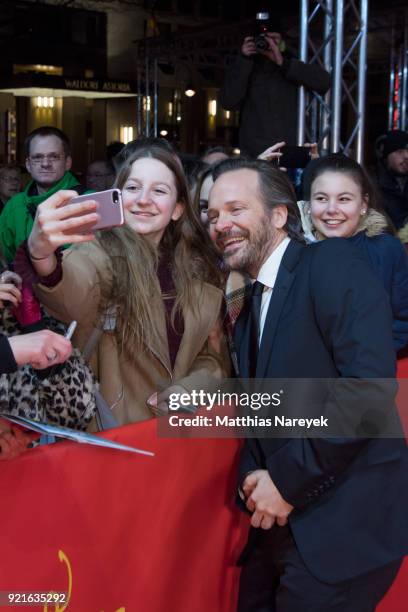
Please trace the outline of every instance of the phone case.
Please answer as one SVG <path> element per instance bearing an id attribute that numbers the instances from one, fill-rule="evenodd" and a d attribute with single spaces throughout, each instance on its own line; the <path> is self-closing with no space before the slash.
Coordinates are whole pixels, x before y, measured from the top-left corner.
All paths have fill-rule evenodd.
<path id="1" fill-rule="evenodd" d="M 124 217 L 121 190 L 115 188 L 99 192 L 86 194 L 73 198 L 69 203 L 76 203 L 92 199 L 98 202 L 98 212 L 100 219 L 95 225 L 90 228 L 92 232 L 109 229 L 115 227 L 120 226 L 124 224 Z"/>

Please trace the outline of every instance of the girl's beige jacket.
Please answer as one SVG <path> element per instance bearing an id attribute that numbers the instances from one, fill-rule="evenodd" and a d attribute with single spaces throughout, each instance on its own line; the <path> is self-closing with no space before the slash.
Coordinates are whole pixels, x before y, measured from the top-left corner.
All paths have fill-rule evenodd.
<path id="1" fill-rule="evenodd" d="M 146 346 L 130 361 L 124 353 L 120 354 L 113 332 L 109 327 L 109 319 L 103 323 L 104 329 L 90 359 L 90 363 L 100 384 L 100 391 L 109 405 L 114 406 L 113 413 L 120 425 L 150 418 L 152 414 L 146 402 L 150 395 L 174 384 L 180 385 L 188 391 L 205 388 L 230 373 L 230 363 L 227 344 L 223 331 L 220 316 L 223 295 L 221 290 L 209 284 L 197 282 L 195 287 L 197 310 L 196 314 L 189 310 L 183 312 L 184 322 L 184 332 L 174 366 L 171 368 L 168 346 L 164 305 L 161 298 L 151 303 L 151 317 L 157 324 L 159 341 L 153 346 Z M 102 324 L 100 315 L 101 281 L 106 282 L 111 274 L 109 258 L 96 242 L 65 250 L 63 260 L 63 277 L 60 283 L 51 289 L 38 284 L 37 293 L 42 303 L 53 316 L 67 323 L 76 319 L 78 326 L 72 342 L 82 350 L 95 327 Z"/>

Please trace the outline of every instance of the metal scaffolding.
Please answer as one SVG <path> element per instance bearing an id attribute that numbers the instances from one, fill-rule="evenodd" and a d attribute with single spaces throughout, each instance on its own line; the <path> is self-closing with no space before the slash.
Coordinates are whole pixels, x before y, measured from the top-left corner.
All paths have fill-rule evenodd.
<path id="1" fill-rule="evenodd" d="M 190 77 L 196 69 L 212 70 L 214 75 L 225 67 L 226 58 L 239 49 L 242 43 L 243 31 L 250 31 L 253 26 L 252 20 L 233 24 L 215 24 L 209 29 L 197 30 L 193 32 L 185 32 L 169 40 L 167 36 L 146 38 L 135 42 L 136 52 L 139 59 L 137 74 L 138 91 L 136 108 L 137 128 L 138 135 L 158 135 L 158 63 L 173 66 L 176 77 L 178 69 L 182 66 L 187 66 Z M 174 108 L 174 116 L 177 117 L 176 107 L 179 108 L 181 103 L 175 89 Z"/>
<path id="2" fill-rule="evenodd" d="M 318 142 L 323 149 L 333 152 L 341 151 L 354 157 L 361 163 L 363 159 L 367 34 L 368 0 L 359 0 L 358 6 L 355 0 L 301 0 L 300 41 L 300 50 L 299 59 L 310 64 L 319 63 L 332 75 L 332 87 L 325 97 L 307 91 L 304 86 L 299 88 L 298 120 L 298 145 L 304 144 L 305 140 L 311 142 Z M 346 30 L 344 23 L 349 24 Z"/>
<path id="3" fill-rule="evenodd" d="M 317 63 L 332 75 L 332 87 L 325 96 L 321 96 L 303 87 L 299 87 L 298 122 L 297 142 L 300 146 L 305 142 L 318 142 L 321 149 L 333 152 L 342 151 L 363 163 L 364 142 L 366 82 L 368 0 L 300 0 L 300 44 L 299 59 L 310 64 Z M 236 51 L 242 41 L 243 31 L 250 31 L 250 22 L 243 24 L 214 25 L 211 29 L 184 33 L 170 40 L 163 37 L 149 38 L 137 43 L 137 53 L 140 60 L 138 82 L 143 84 L 139 91 L 137 111 L 138 132 L 157 134 L 157 62 L 170 64 L 176 67 L 181 63 L 201 69 L 214 70 L 224 69 L 228 55 Z M 400 81 L 405 83 L 405 112 L 402 111 L 403 99 L 401 94 L 401 107 L 400 116 L 404 115 L 406 122 L 408 87 L 407 50 L 408 28 L 405 30 L 405 52 L 401 56 L 405 61 L 404 67 L 400 62 Z"/>
<path id="4" fill-rule="evenodd" d="M 137 90 L 136 115 L 137 137 L 143 136 L 147 137 L 151 136 L 158 137 L 158 61 L 156 57 L 152 60 L 146 55 L 143 62 L 139 61 L 137 72 Z"/>
<path id="5" fill-rule="evenodd" d="M 330 73 L 332 72 L 332 48 L 334 37 L 334 29 L 333 0 L 313 1 L 313 6 L 306 0 L 301 0 L 300 13 L 300 39 L 299 60 L 311 64 L 318 63 Z M 302 85 L 299 89 L 298 106 L 298 145 L 303 145 L 304 141 L 317 142 L 325 149 L 329 149 L 330 123 L 331 110 L 330 105 L 331 91 L 329 91 L 324 98 L 316 93 L 310 92 Z M 323 39 L 317 40 L 312 34 L 314 25 L 318 25 L 323 33 Z"/>
<path id="6" fill-rule="evenodd" d="M 395 129 L 407 130 L 408 126 L 408 13 L 406 13 L 404 30 L 401 34 L 396 27 L 395 18 L 393 18 L 390 52 L 390 68 L 389 91 L 388 118 L 388 130 Z"/>

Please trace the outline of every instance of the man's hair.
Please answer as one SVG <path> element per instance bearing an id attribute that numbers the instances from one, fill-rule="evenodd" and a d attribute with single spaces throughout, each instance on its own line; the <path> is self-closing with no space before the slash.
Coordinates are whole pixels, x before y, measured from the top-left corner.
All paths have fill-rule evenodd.
<path id="1" fill-rule="evenodd" d="M 198 156 L 185 154 L 180 154 L 180 157 L 185 174 L 187 179 L 188 185 L 190 191 L 195 188 L 202 174 L 209 166 L 209 165 L 201 160 Z"/>
<path id="2" fill-rule="evenodd" d="M 218 145 L 220 146 L 215 146 L 207 148 L 204 152 L 201 157 L 202 158 L 206 157 L 208 155 L 215 153 L 222 153 L 228 156 L 229 157 L 230 156 L 230 152 L 226 147 L 222 146 Z"/>
<path id="3" fill-rule="evenodd" d="M 288 212 L 288 217 L 287 222 L 283 228 L 291 238 L 302 241 L 304 240 L 301 229 L 300 216 L 295 192 L 294 188 L 284 172 L 272 166 L 269 162 L 258 160 L 253 160 L 240 157 L 221 161 L 214 167 L 212 173 L 214 182 L 223 174 L 243 169 L 254 170 L 258 176 L 258 190 L 266 211 L 271 211 L 276 207 L 282 205 L 286 207 Z"/>
<path id="4" fill-rule="evenodd" d="M 123 164 L 139 150 L 147 148 L 151 146 L 170 153 L 176 156 L 178 155 L 177 151 L 173 145 L 167 140 L 165 138 L 149 136 L 150 137 L 140 137 L 126 144 L 112 160 L 118 174 Z"/>
<path id="5" fill-rule="evenodd" d="M 12 163 L 8 163 L 6 164 L 0 165 L 0 174 L 7 171 L 12 171 L 17 170 L 20 174 L 22 171 L 22 170 L 20 166 Z"/>
<path id="6" fill-rule="evenodd" d="M 71 147 L 70 142 L 66 134 L 59 129 L 55 127 L 49 126 L 43 126 L 36 129 L 29 133 L 24 142 L 24 148 L 26 157 L 30 157 L 30 149 L 31 143 L 34 138 L 38 136 L 43 137 L 50 136 L 54 136 L 61 140 L 64 150 L 65 156 L 71 156 Z"/>
<path id="7" fill-rule="evenodd" d="M 106 150 L 106 156 L 109 161 L 111 161 L 125 146 L 124 142 L 118 141 L 113 141 L 107 145 Z"/>
<path id="8" fill-rule="evenodd" d="M 105 160 L 95 159 L 88 164 L 87 171 L 87 175 L 94 164 L 102 164 L 104 167 L 106 173 L 115 176 L 115 169 L 111 161 L 109 160 Z"/>

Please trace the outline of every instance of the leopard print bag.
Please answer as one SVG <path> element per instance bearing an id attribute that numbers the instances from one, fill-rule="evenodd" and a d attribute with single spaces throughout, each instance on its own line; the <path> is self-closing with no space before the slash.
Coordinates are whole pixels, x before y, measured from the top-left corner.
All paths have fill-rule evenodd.
<path id="1" fill-rule="evenodd" d="M 0 408 L 6 412 L 38 421 L 85 431 L 96 410 L 95 388 L 96 381 L 94 376 L 78 349 L 74 349 L 71 355 L 64 363 L 59 366 L 39 371 L 28 365 L 22 366 L 14 373 L 0 375 Z M 16 319 L 9 310 L 0 311 L 0 322 L 1 332 L 10 337 L 22 333 Z M 65 325 L 44 313 L 43 320 L 45 327 L 55 332 L 64 334 L 66 330 Z"/>

